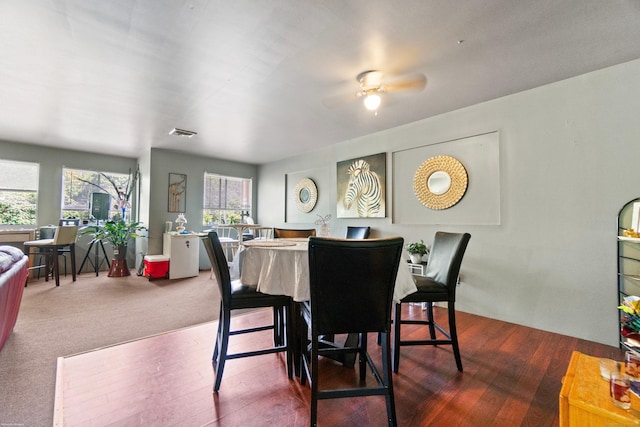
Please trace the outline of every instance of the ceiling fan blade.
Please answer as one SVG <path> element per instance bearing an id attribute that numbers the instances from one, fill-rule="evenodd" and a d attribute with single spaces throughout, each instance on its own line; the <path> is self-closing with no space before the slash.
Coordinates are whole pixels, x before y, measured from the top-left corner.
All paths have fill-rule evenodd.
<path id="1" fill-rule="evenodd" d="M 424 74 L 417 74 L 410 77 L 397 80 L 397 81 L 384 84 L 384 91 L 387 92 L 410 91 L 419 91 L 424 89 L 428 80 Z"/>

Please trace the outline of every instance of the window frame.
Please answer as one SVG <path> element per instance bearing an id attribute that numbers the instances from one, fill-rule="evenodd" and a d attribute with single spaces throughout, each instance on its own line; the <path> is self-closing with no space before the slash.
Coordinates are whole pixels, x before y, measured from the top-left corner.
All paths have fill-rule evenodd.
<path id="1" fill-rule="evenodd" d="M 131 175 L 125 173 L 102 171 L 98 171 L 87 169 L 82 169 L 62 166 L 61 201 L 60 208 L 61 214 L 61 218 L 79 218 L 83 220 L 96 220 L 92 218 L 91 207 L 92 193 L 110 194 L 110 199 L 109 212 L 108 217 L 115 220 L 120 219 L 122 215 L 119 206 L 113 201 L 118 200 L 118 194 L 116 189 L 107 178 L 111 178 L 118 184 L 126 185 Z M 81 182 L 80 187 L 83 188 L 76 193 L 85 195 L 80 198 L 81 203 L 73 205 L 67 203 L 67 193 L 74 191 L 74 180 L 69 184 L 71 188 L 67 188 L 67 175 L 70 173 L 76 176 L 76 180 Z M 78 196 L 71 196 L 68 198 L 73 200 Z"/>
<path id="2" fill-rule="evenodd" d="M 40 163 L 6 159 L 0 159 L 0 169 L 2 172 L 0 175 L 0 224 L 11 226 L 32 226 L 37 224 L 38 212 L 39 181 L 40 171 Z"/>
<path id="3" fill-rule="evenodd" d="M 204 171 L 203 180 L 203 188 L 202 221 L 204 226 L 211 226 L 217 224 L 221 224 L 243 222 L 245 218 L 251 215 L 253 204 L 253 178 L 237 177 Z M 229 196 L 229 192 L 234 190 L 229 188 L 229 183 L 238 183 L 241 187 L 241 195 L 230 200 Z M 213 197 L 210 190 L 216 190 L 212 186 L 210 180 L 220 179 L 220 183 L 218 189 L 218 199 L 217 203 L 211 200 Z M 225 189 L 223 196 L 222 192 L 223 180 Z M 240 203 L 233 203 L 234 200 Z"/>

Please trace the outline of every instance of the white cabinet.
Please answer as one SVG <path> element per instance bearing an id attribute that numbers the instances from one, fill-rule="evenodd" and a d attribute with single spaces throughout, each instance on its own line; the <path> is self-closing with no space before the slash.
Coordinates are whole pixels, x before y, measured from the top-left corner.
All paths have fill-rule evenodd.
<path id="1" fill-rule="evenodd" d="M 199 273 L 199 253 L 200 239 L 199 235 L 170 233 L 164 233 L 163 238 L 163 255 L 170 257 L 169 264 L 169 278 L 172 279 L 197 276 Z"/>
<path id="2" fill-rule="evenodd" d="M 425 276 L 426 270 L 426 263 L 415 264 L 415 263 L 408 262 L 408 267 L 412 275 Z"/>

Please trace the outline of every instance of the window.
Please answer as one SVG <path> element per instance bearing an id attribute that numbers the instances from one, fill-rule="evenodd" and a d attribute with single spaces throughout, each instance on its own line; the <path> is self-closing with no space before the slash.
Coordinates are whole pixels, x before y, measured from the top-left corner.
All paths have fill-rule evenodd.
<path id="1" fill-rule="evenodd" d="M 0 223 L 10 225 L 36 225 L 37 197 L 39 174 L 39 164 L 35 163 L 3 160 L 0 160 Z"/>
<path id="2" fill-rule="evenodd" d="M 92 193 L 108 194 L 110 197 L 108 218 L 116 220 L 120 219 L 122 215 L 118 206 L 114 202 L 117 198 L 116 186 L 119 188 L 126 188 L 129 181 L 130 176 L 126 174 L 113 173 L 63 168 L 62 197 L 62 218 L 77 218 L 89 220 L 96 219 L 94 215 L 95 211 L 100 203 L 96 203 L 91 212 L 93 199 Z"/>
<path id="3" fill-rule="evenodd" d="M 208 225 L 218 223 L 237 223 L 242 222 L 243 218 L 249 215 L 251 208 L 252 179 L 231 177 L 218 175 L 205 172 L 204 179 L 203 212 L 203 224 Z"/>

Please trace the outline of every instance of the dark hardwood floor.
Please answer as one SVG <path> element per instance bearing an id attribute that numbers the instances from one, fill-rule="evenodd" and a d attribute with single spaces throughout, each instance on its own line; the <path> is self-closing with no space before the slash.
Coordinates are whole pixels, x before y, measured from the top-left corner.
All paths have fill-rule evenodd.
<path id="1" fill-rule="evenodd" d="M 59 359 L 54 425 L 81 426 L 306 426 L 309 422 L 309 387 L 287 379 L 283 353 L 228 361 L 219 393 L 212 393 L 213 373 L 210 360 L 215 337 L 216 323 L 209 323 L 99 350 Z M 574 349 L 589 355 L 623 360 L 623 353 L 617 348 L 458 312 L 459 336 L 464 372 L 458 373 L 450 347 L 402 347 L 399 373 L 393 377 L 399 426 L 558 426 L 558 398 L 562 380 Z M 323 401 L 319 402 L 319 426 L 386 426 L 385 404 L 381 396 Z M 357 382 L 354 369 L 349 369 L 324 359 L 320 387 Z M 231 337 L 232 348 L 258 347 L 272 338 L 268 332 L 259 338 Z M 253 324 L 267 318 L 272 312 L 265 310 L 233 318 L 234 325 Z M 405 305 L 406 317 L 419 318 L 425 314 L 420 307 Z M 370 353 L 379 364 L 380 352 L 373 335 L 369 340 Z M 419 336 L 424 332 L 409 324 L 403 327 L 403 335 Z M 436 317 L 446 320 L 445 309 L 435 307 Z"/>

